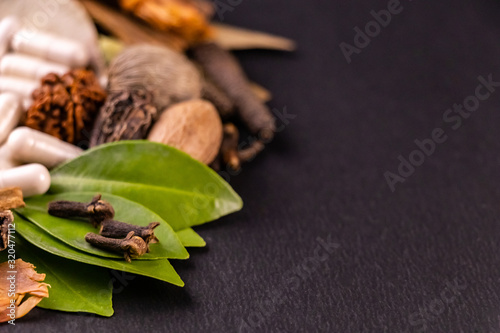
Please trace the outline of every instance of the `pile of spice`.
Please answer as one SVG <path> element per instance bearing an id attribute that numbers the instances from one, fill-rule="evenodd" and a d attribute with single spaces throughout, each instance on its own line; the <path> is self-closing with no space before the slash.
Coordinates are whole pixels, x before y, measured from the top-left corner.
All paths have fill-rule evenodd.
<path id="1" fill-rule="evenodd" d="M 13 216 L 21 218 L 22 239 L 28 240 L 23 247 L 30 258 L 30 250 L 40 249 L 78 262 L 156 277 L 178 285 L 182 284 L 176 273 L 161 275 L 155 271 L 146 274 L 145 263 L 159 259 L 170 270 L 167 258 L 188 259 L 184 246 L 204 246 L 204 240 L 189 228 L 241 209 L 241 199 L 215 172 L 229 169 L 238 171 L 243 163 L 253 160 L 274 137 L 276 130 L 275 120 L 267 104 L 272 94 L 249 79 L 231 49 L 263 48 L 290 51 L 295 47 L 293 42 L 284 38 L 212 22 L 217 4 L 209 0 L 72 0 L 58 3 L 46 25 L 33 30 L 28 23 L 47 9 L 47 1 L 15 0 L 0 0 L 0 223 L 0 250 L 7 250 Z M 43 274 L 36 274 L 33 265 L 19 261 L 34 287 L 16 296 L 17 319 L 37 305 L 65 311 L 93 311 L 43 302 L 48 293 Z M 119 203 L 122 210 L 132 207 L 144 216 L 137 225 L 114 220 L 116 207 L 97 194 L 90 202 L 60 200 L 62 196 L 82 198 L 99 192 Z M 138 171 L 142 162 L 145 168 L 164 165 L 170 168 L 157 177 Z M 9 320 L 4 300 L 0 294 L 0 322 Z M 252 136 L 251 144 L 241 145 L 240 129 Z M 167 174 L 173 171 L 198 173 L 184 179 Z M 77 219 L 87 219 L 98 232 L 89 232 Z M 139 194 L 146 186 L 153 186 L 158 195 Z M 186 188 L 183 194 L 164 191 L 168 186 Z M 24 294 L 33 294 L 24 304 L 20 305 Z M 172 218 L 165 206 L 167 201 L 173 209 Z M 55 287 L 53 299 L 62 299 Z M 208 194 L 200 193 L 198 188 L 210 189 Z M 116 263 L 118 254 L 126 265 Z M 57 221 L 58 228 L 46 228 Z M 7 267 L 1 264 L 0 277 Z M 49 200 L 56 193 L 59 200 Z M 189 202 L 183 207 L 176 202 Z M 193 199 L 186 199 L 191 190 Z M 113 171 L 112 164 L 121 165 Z M 52 243 L 50 250 L 45 243 Z"/>

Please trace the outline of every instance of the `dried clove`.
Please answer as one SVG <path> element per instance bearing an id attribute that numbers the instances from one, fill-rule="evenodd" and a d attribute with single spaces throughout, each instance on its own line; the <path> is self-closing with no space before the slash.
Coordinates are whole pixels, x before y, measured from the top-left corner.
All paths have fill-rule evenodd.
<path id="1" fill-rule="evenodd" d="M 193 48 L 191 53 L 193 58 L 203 69 L 206 75 L 226 93 L 233 101 L 238 111 L 240 117 L 252 133 L 264 141 L 270 141 L 273 137 L 276 130 L 275 120 L 268 107 L 258 99 L 252 91 L 248 80 L 244 72 L 236 59 L 232 54 L 213 43 L 204 43 Z"/>
<path id="2" fill-rule="evenodd" d="M 132 230 L 135 235 L 142 238 L 145 242 L 148 248 L 146 252 L 149 252 L 149 243 L 156 243 L 160 242 L 154 233 L 154 229 L 161 224 L 158 222 L 151 222 L 148 226 L 144 227 L 134 225 L 126 223 L 113 220 L 107 220 L 102 222 L 101 227 L 99 234 L 102 236 L 110 238 L 123 238 L 127 236 Z"/>
<path id="3" fill-rule="evenodd" d="M 8 227 L 13 223 L 14 219 L 14 217 L 11 211 L 9 210 L 5 210 L 7 211 L 0 212 L 0 251 L 2 251 L 6 249 L 8 245 L 9 241 L 10 233 L 11 228 Z"/>
<path id="4" fill-rule="evenodd" d="M 49 214 L 57 217 L 66 218 L 80 217 L 89 218 L 93 226 L 96 227 L 104 221 L 114 218 L 115 212 L 111 204 L 105 200 L 101 200 L 101 195 L 99 194 L 94 197 L 90 203 L 84 203 L 69 201 L 54 201 L 49 203 L 48 210 Z"/>
<path id="5" fill-rule="evenodd" d="M 130 231 L 124 239 L 119 239 L 109 238 L 99 235 L 92 233 L 86 233 L 85 240 L 89 243 L 98 248 L 111 251 L 117 253 L 123 254 L 126 261 L 131 263 L 131 259 L 140 257 L 146 253 L 148 249 L 146 242 L 140 237 L 135 235 L 133 231 Z"/>
<path id="6" fill-rule="evenodd" d="M 156 119 L 158 113 L 156 108 L 153 104 L 153 94 L 145 90 L 135 90 L 129 91 L 124 91 L 111 93 L 100 111 L 92 132 L 90 142 L 91 147 L 106 143 L 124 140 L 139 140 L 145 138 L 153 123 Z"/>

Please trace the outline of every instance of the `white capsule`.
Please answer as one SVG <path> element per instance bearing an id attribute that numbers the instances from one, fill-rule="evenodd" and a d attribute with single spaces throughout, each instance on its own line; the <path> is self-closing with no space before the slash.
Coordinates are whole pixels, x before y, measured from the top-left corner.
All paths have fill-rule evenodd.
<path id="1" fill-rule="evenodd" d="M 0 93 L 5 92 L 11 92 L 19 95 L 24 98 L 31 98 L 33 91 L 39 88 L 40 84 L 38 81 L 22 78 L 10 76 L 0 76 Z"/>
<path id="2" fill-rule="evenodd" d="M 48 168 L 52 168 L 66 161 L 77 157 L 82 154 L 83 150 L 73 145 L 58 139 L 42 132 L 25 127 L 19 127 L 12 132 L 8 138 L 7 145 L 13 153 L 13 160 L 25 163 L 38 163 L 42 164 Z"/>
<path id="3" fill-rule="evenodd" d="M 8 51 L 10 44 L 11 40 L 14 35 L 20 28 L 20 24 L 19 20 L 15 17 L 9 16 L 0 21 L 0 58 Z"/>
<path id="4" fill-rule="evenodd" d="M 7 76 L 15 76 L 38 80 L 50 73 L 54 73 L 61 76 L 71 69 L 67 66 L 55 63 L 31 56 L 19 54 L 6 54 L 0 61 L 0 74 Z"/>
<path id="5" fill-rule="evenodd" d="M 1 147 L 0 148 L 0 171 L 5 170 L 7 170 L 16 167 L 20 165 L 20 163 L 13 161 L 12 158 L 10 149 L 5 145 Z"/>
<path id="6" fill-rule="evenodd" d="M 18 95 L 11 93 L 2 93 L 0 96 L 0 145 L 4 142 L 12 131 L 18 124 L 21 118 L 23 112 L 23 108 L 21 104 L 21 101 Z"/>
<path id="7" fill-rule="evenodd" d="M 39 164 L 30 164 L 3 171 L 0 171 L 0 188 L 13 187 L 19 187 L 22 189 L 24 197 L 28 197 L 43 194 L 47 192 L 50 186 L 51 180 L 48 169 Z"/>
<path id="8" fill-rule="evenodd" d="M 83 44 L 73 40 L 60 37 L 55 35 L 40 31 L 34 32 L 24 29 L 19 31 L 13 36 L 11 44 L 12 48 L 17 52 L 24 53 L 66 65 L 72 67 L 86 67 L 90 61 L 90 55 Z"/>

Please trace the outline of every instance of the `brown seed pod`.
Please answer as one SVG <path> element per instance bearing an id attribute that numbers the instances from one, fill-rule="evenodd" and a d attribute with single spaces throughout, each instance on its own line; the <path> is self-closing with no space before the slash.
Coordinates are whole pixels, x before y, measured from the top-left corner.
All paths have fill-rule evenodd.
<path id="1" fill-rule="evenodd" d="M 36 90 L 32 94 L 34 101 L 26 115 L 25 125 L 33 129 L 41 131 L 70 143 L 78 144 L 87 139 L 84 134 L 89 133 L 99 108 L 103 105 L 106 98 L 106 91 L 102 89 L 93 72 L 85 70 L 74 70 L 60 77 L 52 73 L 47 75 L 41 80 L 42 86 Z"/>
<path id="2" fill-rule="evenodd" d="M 222 139 L 222 123 L 216 109 L 210 102 L 202 100 L 193 100 L 177 104 L 165 110 L 161 117 L 153 127 L 149 135 L 148 140 L 158 142 L 172 146 L 183 151 L 203 163 L 208 164 L 212 162 L 218 154 Z"/>
<path id="3" fill-rule="evenodd" d="M 119 91 L 142 90 L 147 90 L 152 92 L 154 97 L 154 103 L 158 110 L 163 110 L 173 104 L 187 100 L 201 98 L 202 82 L 198 69 L 184 55 L 165 47 L 149 45 L 136 45 L 127 48 L 115 58 L 111 64 L 109 71 L 109 90 L 113 92 Z"/>

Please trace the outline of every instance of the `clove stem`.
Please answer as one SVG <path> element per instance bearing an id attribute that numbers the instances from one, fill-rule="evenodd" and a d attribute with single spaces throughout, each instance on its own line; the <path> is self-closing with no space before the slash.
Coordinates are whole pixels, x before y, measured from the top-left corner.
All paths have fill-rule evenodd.
<path id="1" fill-rule="evenodd" d="M 85 240 L 92 245 L 98 248 L 105 250 L 111 251 L 117 253 L 122 254 L 127 262 L 131 262 L 131 259 L 139 257 L 143 255 L 147 252 L 147 245 L 141 237 L 135 236 L 133 230 L 123 239 L 117 239 L 109 238 L 99 235 L 92 233 L 86 233 Z"/>
<path id="2" fill-rule="evenodd" d="M 151 222 L 148 226 L 144 227 L 134 225 L 127 223 L 117 221 L 113 220 L 107 220 L 101 223 L 101 228 L 99 234 L 102 236 L 112 238 L 121 238 L 126 237 L 129 233 L 133 231 L 135 235 L 142 238 L 145 242 L 147 246 L 147 252 L 149 252 L 149 243 L 157 243 L 159 242 L 157 238 L 154 233 L 154 229 L 161 224 L 158 222 Z"/>
<path id="3" fill-rule="evenodd" d="M 114 217 L 115 212 L 111 204 L 104 200 L 101 200 L 101 195 L 99 194 L 93 198 L 91 202 L 87 204 L 78 202 L 68 201 L 54 201 L 48 204 L 48 213 L 53 216 L 64 218 L 69 218 L 78 217 L 89 218 L 93 226 L 96 227 L 104 221 Z"/>

